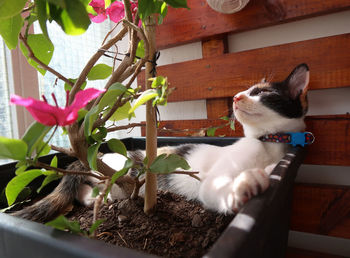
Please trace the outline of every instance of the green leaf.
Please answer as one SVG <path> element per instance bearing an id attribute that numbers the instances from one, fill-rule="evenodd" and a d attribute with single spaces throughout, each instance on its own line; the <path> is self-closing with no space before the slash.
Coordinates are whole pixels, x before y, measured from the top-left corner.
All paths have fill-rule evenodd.
<path id="1" fill-rule="evenodd" d="M 145 54 L 144 41 L 142 40 L 140 41 L 139 41 L 136 52 L 136 56 L 139 58 L 143 58 Z"/>
<path id="2" fill-rule="evenodd" d="M 56 168 L 57 168 L 58 162 L 57 156 L 55 155 L 52 159 L 50 163 L 50 166 Z"/>
<path id="3" fill-rule="evenodd" d="M 158 18 L 158 24 L 162 24 L 163 20 L 166 16 L 167 15 L 168 7 L 166 3 L 167 2 L 162 2 L 161 5 L 160 12 L 160 16 Z"/>
<path id="4" fill-rule="evenodd" d="M 153 89 L 149 89 L 145 91 L 144 91 L 136 101 L 133 107 L 129 110 L 129 114 L 133 113 L 139 106 L 154 98 L 158 96 L 158 94 L 157 90 Z"/>
<path id="5" fill-rule="evenodd" d="M 22 140 L 16 139 L 12 139 L 0 136 L 0 159 L 8 159 L 21 160 L 25 160 L 26 158 L 27 149 L 28 149 L 26 142 Z"/>
<path id="6" fill-rule="evenodd" d="M 23 25 L 23 20 L 20 14 L 17 15 L 6 19 L 0 20 L 0 34 L 5 42 L 8 48 L 10 49 L 14 49 L 17 47 L 18 41 L 18 37 L 21 29 Z"/>
<path id="7" fill-rule="evenodd" d="M 113 105 L 119 96 L 127 91 L 127 88 L 123 85 L 121 83 L 117 82 L 117 83 L 112 84 L 107 91 L 108 92 L 105 92 L 100 101 L 98 105 L 99 107 L 99 111 L 102 111 L 105 107 Z"/>
<path id="8" fill-rule="evenodd" d="M 154 78 L 149 79 L 153 81 L 152 82 L 151 87 L 153 88 L 157 88 L 159 86 L 163 86 L 167 83 L 167 79 L 165 77 L 161 76 L 158 76 Z"/>
<path id="9" fill-rule="evenodd" d="M 27 146 L 28 146 L 28 150 L 26 154 L 30 158 L 33 152 L 37 147 L 37 146 L 41 145 L 43 140 L 46 135 L 50 130 L 53 127 L 49 127 L 42 124 L 38 122 L 33 122 L 29 128 L 27 130 L 22 138 L 23 141 L 26 142 Z"/>
<path id="10" fill-rule="evenodd" d="M 54 47 L 50 40 L 49 40 L 42 34 L 30 34 L 27 39 L 27 43 L 31 48 L 36 58 L 37 58 L 42 62 L 47 65 L 48 65 L 52 57 L 54 49 Z M 41 68 L 39 64 L 29 57 L 29 53 L 27 49 L 21 41 L 20 46 L 20 48 L 23 54 L 27 59 L 29 64 L 31 65 L 43 75 L 45 75 L 46 71 L 45 69 Z"/>
<path id="11" fill-rule="evenodd" d="M 210 127 L 212 128 L 208 128 L 207 131 L 207 136 L 213 137 L 214 135 L 215 137 L 215 133 L 218 128 L 219 127 Z"/>
<path id="12" fill-rule="evenodd" d="M 134 165 L 132 160 L 128 158 L 125 162 L 123 168 L 112 175 L 109 187 L 107 189 L 106 193 L 104 197 L 104 200 L 106 203 L 107 197 L 113 185 L 119 177 L 124 176 L 133 165 Z"/>
<path id="13" fill-rule="evenodd" d="M 70 84 L 66 83 L 65 82 L 64 87 L 65 91 L 71 91 L 72 87 Z M 87 84 L 86 80 L 80 87 L 81 90 L 84 90 Z M 72 79 L 70 78 L 69 80 L 74 83 L 78 80 L 76 79 Z"/>
<path id="14" fill-rule="evenodd" d="M 105 64 L 97 64 L 91 69 L 87 76 L 88 79 L 91 80 L 102 80 L 108 78 L 112 73 L 112 67 Z"/>
<path id="15" fill-rule="evenodd" d="M 36 149 L 36 154 L 37 154 L 36 158 L 46 155 L 51 151 L 51 149 L 50 145 L 43 141 L 40 141 L 38 145 L 36 146 L 35 151 Z"/>
<path id="16" fill-rule="evenodd" d="M 107 129 L 104 127 L 98 127 L 100 128 L 96 128 L 94 131 L 91 135 L 91 136 L 95 141 L 99 142 L 104 141 L 102 140 L 106 137 L 107 133 Z"/>
<path id="17" fill-rule="evenodd" d="M 138 3 L 138 12 L 139 16 L 143 22 L 144 21 L 145 21 L 147 17 L 154 13 L 157 13 L 157 1 L 153 0 L 139 0 Z"/>
<path id="18" fill-rule="evenodd" d="M 230 118 L 226 116 L 222 116 L 224 117 L 220 117 L 220 119 L 227 121 L 229 121 Z"/>
<path id="19" fill-rule="evenodd" d="M 125 162 L 124 165 L 124 167 L 120 170 L 113 174 L 113 176 L 111 178 L 111 185 L 113 185 L 118 178 L 126 174 L 131 167 L 133 166 L 133 162 L 132 160 L 128 158 Z"/>
<path id="20" fill-rule="evenodd" d="M 84 123 L 84 133 L 85 137 L 87 137 L 91 135 L 91 131 L 94 123 L 97 118 L 99 113 L 98 106 L 94 106 L 85 116 Z"/>
<path id="21" fill-rule="evenodd" d="M 235 120 L 234 119 L 230 119 L 229 121 L 230 125 L 230 128 L 235 131 Z"/>
<path id="22" fill-rule="evenodd" d="M 28 167 L 27 165 L 24 165 L 20 166 L 20 167 L 16 169 L 15 174 L 18 175 L 19 175 L 25 172 Z"/>
<path id="23" fill-rule="evenodd" d="M 190 169 L 189 165 L 185 159 L 178 155 L 174 154 L 166 155 L 168 154 L 163 154 L 159 156 L 152 162 L 152 163 L 149 168 L 152 173 L 166 174 L 174 171 L 179 168 L 186 170 Z"/>
<path id="24" fill-rule="evenodd" d="M 122 154 L 120 155 L 127 156 L 127 150 L 123 142 L 117 139 L 114 138 L 107 141 L 108 148 L 112 151 L 112 152 Z"/>
<path id="25" fill-rule="evenodd" d="M 54 19 L 61 27 L 66 34 L 73 35 L 79 35 L 85 32 L 91 23 L 85 7 L 83 3 L 82 3 L 78 0 L 64 0 L 66 7 L 66 9 L 62 9 L 59 18 Z"/>
<path id="26" fill-rule="evenodd" d="M 0 19 L 6 19 L 14 16 L 20 13 L 25 6 L 27 0 L 4 0 L 0 1 Z"/>
<path id="27" fill-rule="evenodd" d="M 175 8 L 185 8 L 189 9 L 188 5 L 187 4 L 187 0 L 163 0 L 172 7 Z"/>
<path id="28" fill-rule="evenodd" d="M 130 108 L 131 110 L 131 106 L 130 102 L 126 102 L 125 104 L 117 109 L 109 119 L 110 121 L 114 121 L 114 122 L 122 120 L 127 118 L 134 117 L 135 117 L 135 114 L 133 113 L 129 113 Z M 107 111 L 108 113 L 108 110 Z"/>
<path id="29" fill-rule="evenodd" d="M 105 220 L 106 219 L 98 219 L 100 220 L 96 220 L 91 226 L 89 230 L 89 235 L 92 235 L 96 230 Z"/>
<path id="30" fill-rule="evenodd" d="M 16 201 L 17 197 L 22 190 L 33 180 L 38 177 L 42 175 L 42 171 L 39 169 L 32 169 L 18 175 L 13 178 L 7 185 L 5 191 L 6 196 L 8 203 L 8 205 L 11 205 Z"/>
<path id="31" fill-rule="evenodd" d="M 51 174 L 46 176 L 41 185 L 37 190 L 37 194 L 38 193 L 47 185 L 52 182 L 61 178 L 62 178 L 63 175 L 61 175 L 53 171 L 50 171 L 54 173 Z"/>
<path id="32" fill-rule="evenodd" d="M 62 215 L 51 221 L 46 223 L 45 225 L 53 227 L 60 230 L 68 230 L 71 232 L 78 234 L 83 234 L 83 230 L 81 230 L 80 225 L 77 221 L 70 221 L 65 217 Z"/>
<path id="33" fill-rule="evenodd" d="M 97 170 L 97 157 L 99 146 L 100 148 L 100 143 L 96 143 L 93 145 L 89 146 L 88 150 L 87 151 L 87 158 L 89 165 L 92 170 Z"/>
<path id="34" fill-rule="evenodd" d="M 47 25 L 46 23 L 48 19 L 48 12 L 47 14 L 48 3 L 44 0 L 36 0 L 33 2 L 35 2 L 39 24 L 42 31 L 46 38 L 49 39 L 49 37 L 47 29 Z"/>
<path id="35" fill-rule="evenodd" d="M 92 189 L 92 193 L 91 197 L 94 198 L 99 195 L 100 192 L 98 187 L 96 186 Z"/>

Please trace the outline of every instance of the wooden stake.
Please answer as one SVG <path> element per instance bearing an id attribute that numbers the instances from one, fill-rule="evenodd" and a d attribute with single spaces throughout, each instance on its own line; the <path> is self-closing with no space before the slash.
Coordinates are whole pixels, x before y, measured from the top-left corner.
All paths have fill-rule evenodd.
<path id="1" fill-rule="evenodd" d="M 157 138 L 156 117 L 156 113 L 155 109 L 152 105 L 152 102 L 148 101 L 146 104 L 146 155 L 148 158 L 148 167 L 153 161 L 157 155 Z M 154 210 L 156 203 L 157 199 L 157 179 L 156 175 L 147 171 L 146 174 L 145 190 L 144 211 L 147 214 L 151 214 Z M 148 17 L 145 23 L 145 33 L 147 38 L 149 42 L 149 56 L 151 60 L 154 56 L 156 51 L 155 32 L 156 20 L 153 14 L 152 16 Z M 145 72 L 145 83 L 147 89 L 151 88 L 151 83 L 148 79 L 152 77 L 153 64 L 151 62 L 147 62 Z"/>

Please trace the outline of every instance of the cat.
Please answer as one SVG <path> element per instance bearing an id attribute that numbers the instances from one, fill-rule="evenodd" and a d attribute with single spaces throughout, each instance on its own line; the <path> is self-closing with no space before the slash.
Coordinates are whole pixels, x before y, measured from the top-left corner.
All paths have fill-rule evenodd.
<path id="1" fill-rule="evenodd" d="M 242 124 L 245 136 L 231 145 L 222 147 L 205 144 L 186 144 L 175 147 L 163 147 L 158 149 L 158 155 L 162 153 L 175 153 L 185 158 L 191 167 L 191 171 L 199 171 L 200 181 L 187 175 L 179 174 L 173 174 L 158 176 L 158 184 L 160 189 L 170 191 L 183 196 L 190 200 L 196 200 L 201 202 L 205 208 L 226 214 L 235 213 L 251 198 L 265 191 L 269 185 L 269 176 L 276 165 L 284 156 L 289 144 L 280 143 L 262 142 L 260 137 L 270 134 L 289 132 L 302 132 L 305 128 L 304 118 L 308 108 L 307 97 L 307 92 L 309 80 L 309 67 L 305 64 L 299 64 L 283 82 L 268 82 L 264 80 L 235 95 L 233 99 L 233 112 L 236 120 Z M 14 214 L 20 217 L 43 222 L 54 218 L 76 199 L 85 205 L 91 205 L 94 200 L 91 196 L 92 192 L 92 186 L 97 184 L 96 180 L 91 178 L 88 182 L 84 176 L 69 175 L 64 176 L 57 188 L 47 197 L 33 205 Z M 126 158 L 121 155 L 113 153 L 103 155 L 102 160 L 111 167 L 117 170 L 122 168 Z M 115 185 L 113 185 L 109 198 L 114 199 L 121 199 L 129 197 L 122 189 Z M 129 156 L 135 163 L 142 164 L 145 155 L 144 151 L 128 151 Z M 133 176 L 135 172 L 132 168 L 128 173 Z"/>

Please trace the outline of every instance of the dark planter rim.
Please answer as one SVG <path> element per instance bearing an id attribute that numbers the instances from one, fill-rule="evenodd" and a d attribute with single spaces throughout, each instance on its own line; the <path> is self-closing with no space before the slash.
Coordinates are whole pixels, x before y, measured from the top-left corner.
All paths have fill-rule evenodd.
<path id="1" fill-rule="evenodd" d="M 289 149 L 288 153 L 279 163 L 270 176 L 270 187 L 266 192 L 250 200 L 234 218 L 205 256 L 207 257 L 283 257 L 287 244 L 292 186 L 305 152 L 304 148 L 294 147 Z M 0 213 L 0 257 L 19 257 L 23 256 L 30 257 L 144 257 L 155 257 L 155 256 L 122 247 L 111 245 L 102 241 L 94 240 L 57 230 L 42 224 L 25 220 L 6 214 Z M 158 137 L 159 146 L 186 143 L 215 143 L 219 145 L 229 145 L 239 138 L 205 137 Z M 144 137 L 122 139 L 129 148 L 144 144 Z M 278 247 L 271 245 L 277 239 L 282 242 Z M 0 169 L 9 168 L 12 164 L 0 165 Z M 274 229 L 277 223 L 281 224 L 278 230 Z M 266 235 L 267 230 L 271 238 Z"/>

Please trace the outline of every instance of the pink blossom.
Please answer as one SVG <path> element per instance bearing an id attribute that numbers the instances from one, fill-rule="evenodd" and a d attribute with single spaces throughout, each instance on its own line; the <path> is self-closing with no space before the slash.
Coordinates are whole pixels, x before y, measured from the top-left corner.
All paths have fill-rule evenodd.
<path id="1" fill-rule="evenodd" d="M 88 4 L 93 7 L 93 8 L 97 14 L 96 16 L 92 14 L 88 14 L 92 22 L 99 23 L 103 22 L 109 15 L 110 20 L 116 23 L 118 22 L 125 17 L 125 15 L 124 4 L 120 1 L 115 1 L 107 8 L 105 8 L 105 1 L 103 0 L 93 0 Z M 131 5 L 131 9 L 133 16 L 134 17 L 136 16 L 138 4 L 137 1 L 133 2 L 132 0 Z M 139 27 L 140 25 L 142 23 L 139 23 Z"/>
<path id="2" fill-rule="evenodd" d="M 93 7 L 94 11 L 98 14 L 96 16 L 91 14 L 88 14 L 91 20 L 92 21 L 96 23 L 100 23 L 104 21 L 107 17 L 107 15 L 105 7 L 105 1 L 103 0 L 93 0 L 88 4 Z"/>
<path id="3" fill-rule="evenodd" d="M 23 98 L 19 96 L 15 95 L 11 96 L 10 102 L 14 104 L 24 106 L 31 114 L 35 120 L 45 125 L 50 126 L 57 125 L 61 126 L 65 126 L 73 123 L 77 120 L 78 116 L 78 111 L 82 108 L 86 106 L 90 101 L 96 98 L 106 90 L 101 90 L 90 88 L 78 92 L 75 97 L 72 104 L 63 108 L 58 107 L 55 97 L 53 96 L 56 103 L 56 106 L 49 105 L 46 100 L 42 101 L 31 98 Z"/>
<path id="4" fill-rule="evenodd" d="M 125 14 L 124 8 L 124 4 L 122 2 L 116 1 L 115 0 L 106 10 L 106 11 L 109 16 L 110 20 L 116 23 L 120 21 L 120 20 L 124 18 Z"/>

